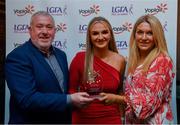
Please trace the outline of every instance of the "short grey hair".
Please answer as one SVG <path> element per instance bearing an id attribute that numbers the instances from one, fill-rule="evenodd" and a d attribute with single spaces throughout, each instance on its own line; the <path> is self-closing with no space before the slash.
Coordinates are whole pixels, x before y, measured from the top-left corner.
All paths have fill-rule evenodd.
<path id="1" fill-rule="evenodd" d="M 53 17 L 52 16 L 52 15 L 45 11 L 38 11 L 34 13 L 31 17 L 30 22 L 30 27 L 32 25 L 34 17 L 37 16 L 41 16 L 39 15 L 43 16 L 47 16 L 51 18 L 53 22 L 53 23 L 55 26 L 55 22 Z"/>

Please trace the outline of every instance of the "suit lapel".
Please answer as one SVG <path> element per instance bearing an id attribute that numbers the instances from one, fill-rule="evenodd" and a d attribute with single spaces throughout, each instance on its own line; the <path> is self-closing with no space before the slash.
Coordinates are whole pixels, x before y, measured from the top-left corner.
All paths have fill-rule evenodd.
<path id="1" fill-rule="evenodd" d="M 30 40 L 29 44 L 30 42 L 30 46 L 33 53 L 33 56 L 39 61 L 42 66 L 44 66 L 44 69 L 47 70 L 52 78 L 57 81 L 58 82 L 56 82 L 59 88 L 60 88 L 58 81 L 55 75 L 49 65 L 46 61 L 44 57 L 40 51 L 35 47 L 34 46 L 31 42 Z"/>

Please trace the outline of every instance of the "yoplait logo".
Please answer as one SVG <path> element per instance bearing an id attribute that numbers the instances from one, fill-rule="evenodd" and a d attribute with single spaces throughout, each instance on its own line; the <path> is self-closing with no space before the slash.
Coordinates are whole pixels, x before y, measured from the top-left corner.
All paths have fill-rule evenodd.
<path id="1" fill-rule="evenodd" d="M 65 31 L 67 28 L 66 24 L 65 23 L 62 23 L 58 24 L 56 28 L 56 32 L 60 31 L 65 32 Z"/>
<path id="2" fill-rule="evenodd" d="M 156 6 L 156 8 L 150 8 L 152 9 L 148 8 L 145 8 L 145 13 L 147 13 L 153 15 L 154 15 L 160 12 L 164 13 L 168 10 L 167 5 L 168 4 L 165 4 L 161 3 L 161 4 Z"/>
<path id="3" fill-rule="evenodd" d="M 81 50 L 86 50 L 86 43 L 79 43 L 78 45 Z"/>
<path id="4" fill-rule="evenodd" d="M 17 47 L 22 45 L 23 43 L 14 42 L 13 44 L 15 49 L 16 47 L 17 49 Z"/>
<path id="5" fill-rule="evenodd" d="M 16 14 L 18 16 L 23 16 L 29 13 L 30 14 L 32 14 L 35 10 L 34 11 L 34 6 L 33 5 L 29 5 L 23 9 L 19 10 L 18 9 L 14 9 L 14 14 Z"/>
<path id="6" fill-rule="evenodd" d="M 90 9 L 85 10 L 81 9 L 79 10 L 79 14 L 83 16 L 88 16 L 95 13 L 96 14 L 98 14 L 99 10 L 100 11 L 99 7 L 100 9 L 99 5 L 92 5 L 94 6 L 90 7 Z"/>
<path id="7" fill-rule="evenodd" d="M 126 31 L 130 32 L 132 29 L 132 23 L 125 22 L 125 23 L 121 25 L 123 26 L 117 27 L 113 27 L 113 30 L 115 34 L 120 34 Z"/>

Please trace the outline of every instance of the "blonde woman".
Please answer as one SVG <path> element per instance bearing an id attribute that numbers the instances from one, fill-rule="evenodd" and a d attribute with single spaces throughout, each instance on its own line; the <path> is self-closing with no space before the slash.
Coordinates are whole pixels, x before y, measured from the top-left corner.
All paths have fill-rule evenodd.
<path id="1" fill-rule="evenodd" d="M 108 101 L 106 101 L 107 95 L 114 95 L 119 94 L 118 91 L 122 84 L 122 78 L 125 66 L 125 60 L 123 56 L 118 53 L 116 46 L 112 28 L 108 20 L 103 17 L 94 17 L 90 22 L 88 26 L 87 33 L 86 43 L 87 47 L 86 52 L 81 52 L 77 53 L 72 62 L 70 66 L 70 93 L 74 93 L 80 91 L 84 91 L 89 93 L 89 98 L 95 99 L 91 103 L 87 104 L 82 108 L 78 108 L 74 109 L 72 117 L 72 123 L 75 124 L 121 124 L 121 113 L 119 109 L 119 104 L 115 103 L 108 105 Z"/>
<path id="2" fill-rule="evenodd" d="M 126 111 L 126 123 L 129 124 L 168 124 L 172 123 L 173 119 L 172 111 L 170 106 L 171 102 L 171 94 L 172 84 L 174 76 L 173 69 L 173 63 L 169 55 L 165 38 L 162 26 L 160 22 L 155 16 L 149 15 L 144 15 L 139 18 L 134 25 L 134 27 L 130 39 L 130 43 L 128 65 L 127 69 L 128 73 L 125 90 L 127 106 Z"/>

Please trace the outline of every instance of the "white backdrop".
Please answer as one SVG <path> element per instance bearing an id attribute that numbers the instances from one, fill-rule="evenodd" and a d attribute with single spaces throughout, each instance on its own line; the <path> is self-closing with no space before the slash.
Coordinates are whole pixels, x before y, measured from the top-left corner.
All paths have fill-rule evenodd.
<path id="1" fill-rule="evenodd" d="M 164 28 L 165 34 L 167 41 L 169 52 L 174 62 L 174 66 L 176 66 L 176 52 L 177 20 L 177 0 L 118 0 L 6 0 L 6 54 L 29 39 L 28 29 L 29 23 L 30 18 L 33 13 L 39 10 L 44 10 L 52 14 L 55 20 L 57 28 L 56 36 L 54 40 L 53 45 L 61 49 L 66 52 L 69 64 L 77 52 L 85 49 L 85 41 L 87 26 L 89 21 L 95 16 L 102 16 L 108 19 L 112 25 L 115 36 L 117 46 L 120 53 L 126 57 L 128 56 L 128 51 L 130 34 L 135 21 L 137 20 L 137 18 L 145 14 L 151 14 L 156 16 L 161 22 Z M 173 98 L 172 105 L 174 116 L 174 123 L 177 123 L 176 110 L 176 78 L 174 79 L 172 96 Z M 6 86 L 5 123 L 8 123 L 9 117 L 9 91 Z"/>

